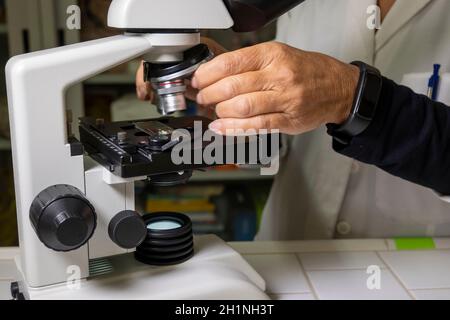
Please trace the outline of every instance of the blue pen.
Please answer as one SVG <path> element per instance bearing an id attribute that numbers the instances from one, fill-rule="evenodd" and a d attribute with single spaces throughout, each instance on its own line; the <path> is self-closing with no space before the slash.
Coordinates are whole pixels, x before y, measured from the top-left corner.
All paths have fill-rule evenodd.
<path id="1" fill-rule="evenodd" d="M 439 74 L 441 66 L 440 64 L 434 64 L 434 67 L 433 74 L 429 80 L 428 87 L 428 97 L 433 100 L 437 99 L 439 83 L 440 82 L 440 78 Z"/>

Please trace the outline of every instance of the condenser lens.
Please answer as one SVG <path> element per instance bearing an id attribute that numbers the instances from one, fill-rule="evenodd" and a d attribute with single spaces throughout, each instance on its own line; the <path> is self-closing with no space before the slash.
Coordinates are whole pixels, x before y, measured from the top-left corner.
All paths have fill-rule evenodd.
<path id="1" fill-rule="evenodd" d="M 145 264 L 162 266 L 178 264 L 188 260 L 194 255 L 194 240 L 192 226 L 192 222 L 188 216 L 179 213 L 169 212 L 158 212 L 156 213 L 150 213 L 143 216 L 147 229 L 147 234 L 146 238 L 136 249 L 135 254 L 135 258 L 139 261 Z"/>
<path id="2" fill-rule="evenodd" d="M 147 225 L 147 229 L 152 230 L 171 230 L 179 228 L 182 226 L 180 223 L 173 221 L 157 221 L 159 222 L 154 222 L 150 223 Z"/>

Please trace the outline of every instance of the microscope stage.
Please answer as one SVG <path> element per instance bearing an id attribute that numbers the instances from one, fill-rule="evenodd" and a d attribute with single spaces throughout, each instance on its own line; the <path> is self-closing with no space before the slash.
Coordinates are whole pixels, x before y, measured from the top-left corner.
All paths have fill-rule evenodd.
<path id="1" fill-rule="evenodd" d="M 255 148 L 250 148 L 252 139 L 248 137 L 227 137 L 216 135 L 210 131 L 208 136 L 207 131 L 211 120 L 203 117 L 166 117 L 157 119 L 115 122 L 107 123 L 100 119 L 84 118 L 80 119 L 80 138 L 86 152 L 95 160 L 114 174 L 124 178 L 130 178 L 144 176 L 154 177 L 156 181 L 160 177 L 163 183 L 168 183 L 189 178 L 194 170 L 225 164 L 260 164 L 261 144 L 263 140 L 268 146 L 262 146 L 270 153 L 270 135 L 257 136 Z M 216 149 L 213 153 L 212 160 L 205 161 L 204 152 L 208 145 L 211 152 L 213 142 Z M 222 156 L 215 158 L 216 153 L 222 154 Z M 180 154 L 179 161 L 173 159 Z M 268 139 L 260 139 L 264 136 Z M 177 153 L 172 152 L 176 148 Z M 250 155 L 250 151 L 256 154 Z"/>

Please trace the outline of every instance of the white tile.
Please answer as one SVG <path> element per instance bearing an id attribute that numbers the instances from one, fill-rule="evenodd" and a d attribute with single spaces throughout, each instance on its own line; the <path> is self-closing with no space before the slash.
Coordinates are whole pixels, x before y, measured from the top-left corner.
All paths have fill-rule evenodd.
<path id="1" fill-rule="evenodd" d="M 417 289 L 433 289 L 450 288 L 450 251 L 438 250 L 433 251 L 409 251 L 381 252 L 380 255 L 389 267 L 398 277 L 408 289 L 412 290 Z"/>
<path id="2" fill-rule="evenodd" d="M 0 280 L 16 279 L 17 277 L 17 269 L 14 261 L 12 260 L 0 260 Z"/>
<path id="3" fill-rule="evenodd" d="M 316 300 L 313 294 L 306 293 L 304 294 L 274 294 L 270 295 L 270 298 L 273 300 L 290 300 L 301 301 L 312 300 Z"/>
<path id="4" fill-rule="evenodd" d="M 450 238 L 435 238 L 434 241 L 435 245 L 437 249 L 450 249 Z"/>
<path id="5" fill-rule="evenodd" d="M 386 239 L 386 244 L 388 251 L 396 251 L 397 249 L 395 240 L 391 239 Z M 380 251 L 382 251 L 381 249 Z"/>
<path id="6" fill-rule="evenodd" d="M 363 270 L 322 271 L 309 271 L 308 274 L 315 291 L 321 300 L 406 300 L 411 298 L 390 272 L 382 269 L 380 281 L 381 286 L 380 290 L 369 290 L 367 286 L 367 281 L 370 276 Z"/>
<path id="7" fill-rule="evenodd" d="M 450 300 L 450 289 L 437 289 L 433 290 L 421 290 L 411 291 L 411 292 L 416 299 L 421 300 Z"/>
<path id="8" fill-rule="evenodd" d="M 384 251 L 388 249 L 385 239 L 363 239 L 359 240 L 349 239 L 344 239 L 342 240 L 321 240 L 299 241 L 273 241 L 235 242 L 230 242 L 229 245 L 241 254 L 280 254 L 316 252 L 356 251 Z"/>
<path id="9" fill-rule="evenodd" d="M 11 300 L 10 285 L 11 281 L 0 281 L 0 300 Z"/>
<path id="10" fill-rule="evenodd" d="M 296 256 L 292 254 L 279 254 L 275 255 L 245 255 L 244 257 L 255 270 L 263 277 L 266 282 L 266 292 L 270 294 L 299 293 L 307 293 L 311 292 L 305 275 Z"/>
<path id="11" fill-rule="evenodd" d="M 357 269 L 362 269 L 366 270 L 369 266 L 375 265 L 381 268 L 385 267 L 384 263 L 379 258 L 375 252 L 334 252 L 332 253 L 303 253 L 298 255 L 305 270 L 334 270 Z"/>

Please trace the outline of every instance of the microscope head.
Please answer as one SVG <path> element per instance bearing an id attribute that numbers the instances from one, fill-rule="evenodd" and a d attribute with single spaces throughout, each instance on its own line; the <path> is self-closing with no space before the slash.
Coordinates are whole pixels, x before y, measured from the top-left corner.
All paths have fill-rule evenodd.
<path id="1" fill-rule="evenodd" d="M 233 21 L 223 1 L 221 0 L 157 0 L 113 0 L 110 6 L 108 14 L 108 26 L 124 30 L 128 32 L 145 32 L 150 33 L 171 32 L 175 33 L 200 30 L 201 29 L 230 29 L 233 25 Z"/>
<path id="2" fill-rule="evenodd" d="M 205 29 L 232 29 L 237 32 L 245 32 L 256 31 L 274 20 L 304 1 L 303 0 L 190 0 L 113 0 L 108 13 L 108 23 L 110 27 L 122 29 L 131 32 L 184 32 Z"/>

